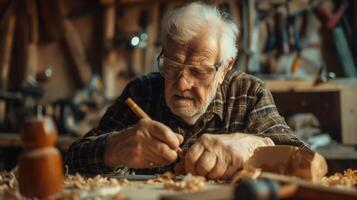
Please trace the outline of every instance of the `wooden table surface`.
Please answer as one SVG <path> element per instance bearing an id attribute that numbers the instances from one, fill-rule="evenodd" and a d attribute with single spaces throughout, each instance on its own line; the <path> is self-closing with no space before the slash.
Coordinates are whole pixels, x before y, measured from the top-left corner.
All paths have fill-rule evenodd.
<path id="1" fill-rule="evenodd" d="M 121 193 L 123 196 L 128 198 L 132 200 L 158 200 L 160 199 L 165 200 L 188 199 L 194 200 L 197 199 L 207 200 L 214 199 L 229 200 L 233 195 L 233 187 L 228 184 L 207 184 L 201 191 L 192 193 L 188 193 L 180 192 L 164 189 L 162 185 L 153 185 L 143 184 L 145 185 L 135 187 L 133 186 L 124 186 Z"/>

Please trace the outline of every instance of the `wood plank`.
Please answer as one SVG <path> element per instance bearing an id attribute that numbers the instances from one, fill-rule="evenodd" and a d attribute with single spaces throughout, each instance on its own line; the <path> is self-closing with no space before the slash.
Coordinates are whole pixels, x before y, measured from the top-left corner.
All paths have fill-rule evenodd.
<path id="1" fill-rule="evenodd" d="M 342 137 L 342 143 L 344 144 L 357 145 L 357 91 L 357 84 L 353 85 L 347 85 L 341 89 L 340 97 L 341 105 L 340 109 L 341 109 Z"/>
<path id="2" fill-rule="evenodd" d="M 27 0 L 26 3 L 28 22 L 29 25 L 28 28 L 29 35 L 27 48 L 28 48 L 27 52 L 26 71 L 26 76 L 36 77 L 36 74 L 38 70 L 38 51 L 37 46 L 39 38 L 39 34 L 38 27 L 39 29 L 38 20 L 38 14 L 36 0 Z"/>
<path id="3" fill-rule="evenodd" d="M 348 79 L 338 78 L 318 85 L 314 85 L 314 81 L 310 80 L 266 80 L 265 82 L 268 88 L 273 92 L 292 92 L 290 91 L 301 92 L 332 91 L 338 91 L 342 88 L 349 85 L 350 86 L 357 85 L 357 79 Z"/>
<path id="4" fill-rule="evenodd" d="M 114 3 L 114 2 L 111 4 L 107 5 L 104 7 L 103 18 L 103 37 L 104 45 L 109 42 L 112 42 L 114 38 L 115 34 L 116 9 Z"/>
<path id="5" fill-rule="evenodd" d="M 353 34 L 354 36 L 357 35 L 357 1 L 352 1 L 353 6 L 352 9 L 353 9 L 351 13 L 353 13 L 353 17 L 352 22 L 354 22 L 352 26 L 353 26 Z M 357 61 L 357 37 L 353 37 L 352 40 L 353 38 L 354 46 L 355 50 L 353 51 L 355 60 L 356 63 Z"/>
<path id="6" fill-rule="evenodd" d="M 143 65 L 143 72 L 141 73 L 148 73 L 154 71 L 156 68 L 156 59 L 154 58 L 155 52 L 158 47 L 156 46 L 158 38 L 158 33 L 160 21 L 159 16 L 159 3 L 156 3 L 152 5 L 148 11 L 151 16 L 151 19 L 149 24 L 148 25 L 147 29 L 148 39 L 148 43 L 146 48 L 144 52 L 145 54 L 145 59 Z M 155 60 L 154 62 L 153 64 L 153 60 Z"/>
<path id="7" fill-rule="evenodd" d="M 1 36 L 0 37 L 0 88 L 3 89 L 7 89 L 8 76 L 11 57 L 11 52 L 13 45 L 14 32 L 15 28 L 16 18 L 13 5 L 11 5 L 8 9 L 5 14 L 4 20 L 4 24 L 1 24 L 0 31 Z"/>
<path id="8" fill-rule="evenodd" d="M 29 33 L 28 30 L 28 26 L 29 26 L 27 17 L 26 12 L 26 4 L 24 4 L 19 0 L 15 0 L 15 4 L 16 22 L 15 28 L 14 45 L 12 53 L 11 62 L 11 67 L 9 71 L 9 77 L 12 77 L 9 80 L 8 87 L 9 91 L 17 91 L 20 87 L 22 83 L 26 76 L 27 53 L 28 49 L 27 49 Z"/>
<path id="9" fill-rule="evenodd" d="M 99 49 L 99 56 L 100 61 L 97 61 L 100 74 L 102 74 L 104 69 L 112 64 L 111 60 L 112 56 L 111 47 L 112 46 L 115 35 L 116 19 L 116 8 L 113 0 L 107 0 L 103 1 L 103 0 L 101 2 L 103 6 L 103 10 L 101 18 L 100 26 L 99 27 L 101 30 L 101 39 L 97 45 Z"/>
<path id="10" fill-rule="evenodd" d="M 60 2 L 58 2 L 62 0 L 50 0 L 52 1 L 44 0 L 38 0 L 39 15 L 40 19 L 41 36 L 41 40 L 49 41 L 49 42 L 58 40 L 62 37 L 64 33 L 63 16 L 63 11 Z"/>
<path id="11" fill-rule="evenodd" d="M 64 19 L 64 29 L 65 27 L 64 36 L 64 43 L 67 52 L 74 65 L 74 68 L 72 68 L 72 75 L 75 77 L 76 81 L 78 87 L 83 87 L 89 83 L 91 76 L 91 68 L 88 62 L 82 42 L 79 36 L 71 22 L 67 19 Z"/>

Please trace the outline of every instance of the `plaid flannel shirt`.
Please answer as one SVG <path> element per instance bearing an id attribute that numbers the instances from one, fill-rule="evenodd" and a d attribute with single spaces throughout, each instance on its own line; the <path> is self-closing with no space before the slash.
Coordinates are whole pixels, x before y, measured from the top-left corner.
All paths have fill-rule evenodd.
<path id="1" fill-rule="evenodd" d="M 138 78 L 130 82 L 126 87 L 121 95 L 111 107 L 109 107 L 106 113 L 101 120 L 99 126 L 71 145 L 66 162 L 69 167 L 71 172 L 78 172 L 90 174 L 113 172 L 113 170 L 105 165 L 103 157 L 107 136 L 111 133 L 120 131 L 136 124 L 139 119 L 129 108 L 124 102 L 129 96 L 154 120 L 158 121 L 168 126 L 175 132 L 183 135 L 186 142 L 190 137 L 190 143 L 193 143 L 201 134 L 206 133 L 218 134 L 239 132 L 253 134 L 259 136 L 271 138 L 275 144 L 285 144 L 297 146 L 305 146 L 305 144 L 298 139 L 287 125 L 283 117 L 280 116 L 274 103 L 272 95 L 261 80 L 245 73 L 235 70 L 231 70 L 217 90 L 216 96 L 210 104 L 204 115 L 193 125 L 188 125 L 172 113 L 165 102 L 164 93 L 164 78 L 158 73 L 153 73 Z M 165 170 L 172 168 L 172 163 L 170 166 L 149 170 L 135 170 L 144 173 L 150 171 L 150 173 L 159 173 Z M 191 145 L 184 142 L 183 149 L 186 149 Z"/>

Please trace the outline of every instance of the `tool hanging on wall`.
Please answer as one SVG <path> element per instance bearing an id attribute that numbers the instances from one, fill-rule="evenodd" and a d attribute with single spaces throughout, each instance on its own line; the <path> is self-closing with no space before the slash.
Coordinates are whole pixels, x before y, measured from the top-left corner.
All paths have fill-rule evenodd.
<path id="1" fill-rule="evenodd" d="M 348 7 L 348 1 L 342 1 L 336 12 L 332 15 L 329 14 L 321 4 L 314 9 L 314 12 L 316 15 L 328 30 L 332 31 L 334 42 L 340 63 L 343 70 L 345 76 L 350 77 L 357 77 L 357 71 L 356 66 L 353 59 L 350 47 L 347 41 L 345 33 L 342 27 L 339 23 L 343 15 Z"/>
<path id="2" fill-rule="evenodd" d="M 276 12 L 275 18 L 276 26 L 276 34 L 277 32 L 279 50 L 281 54 L 289 53 L 290 51 L 289 44 L 289 40 L 287 28 L 287 18 L 281 13 L 280 12 Z"/>
<path id="3" fill-rule="evenodd" d="M 303 63 L 302 52 L 306 47 L 314 48 L 311 43 L 316 37 L 316 23 L 312 18 L 312 9 L 317 6 L 320 1 L 313 0 L 308 2 L 292 0 L 283 0 L 281 1 L 260 1 L 257 6 L 258 11 L 260 16 L 260 20 L 265 26 L 262 32 L 262 39 L 266 41 L 265 45 L 262 49 L 261 64 L 265 66 L 263 71 L 269 73 L 268 74 L 281 72 L 291 74 L 288 72 L 295 72 L 293 74 L 299 70 L 301 61 Z M 285 64 L 292 54 L 296 54 L 291 65 L 287 65 Z M 282 60 L 284 60 L 284 64 L 282 64 Z"/>
<path id="4" fill-rule="evenodd" d="M 0 90 L 0 100 L 6 101 L 7 105 L 7 112 L 5 120 L 0 124 L 0 130 L 10 132 L 18 132 L 22 126 L 24 122 L 23 120 L 28 116 L 35 115 L 45 115 L 45 110 L 43 110 L 43 105 L 41 101 L 43 96 L 45 92 L 44 85 L 49 81 L 52 76 L 52 70 L 49 68 L 47 68 L 42 71 L 38 72 L 35 79 L 34 77 L 30 76 L 20 84 L 22 85 L 18 91 L 13 91 L 9 92 L 5 90 Z"/>
<path id="5" fill-rule="evenodd" d="M 93 75 L 90 82 L 87 86 L 82 89 L 77 91 L 71 98 L 63 99 L 55 101 L 52 105 L 54 111 L 53 117 L 60 133 L 66 134 L 70 134 L 82 137 L 86 133 L 92 129 L 93 124 L 97 124 L 99 119 L 101 115 L 103 115 L 106 108 L 109 103 L 104 94 L 103 87 L 101 80 L 99 75 Z"/>
<path id="6" fill-rule="evenodd" d="M 247 71 L 251 73 L 256 73 L 260 71 L 259 54 L 259 47 L 258 49 L 259 41 L 259 25 L 258 14 L 256 13 L 255 6 L 255 0 L 245 0 L 241 3 L 243 3 L 242 9 L 244 10 L 242 11 L 243 17 L 243 50 L 246 55 L 247 59 Z"/>
<path id="7" fill-rule="evenodd" d="M 300 32 L 298 28 L 298 22 L 296 18 L 298 17 L 296 16 L 289 16 L 290 20 L 289 21 L 292 25 L 294 42 L 295 46 L 295 50 L 297 55 L 293 62 L 292 66 L 291 67 L 291 73 L 293 74 L 297 72 L 300 67 L 301 61 L 301 57 L 302 47 L 300 37 Z"/>

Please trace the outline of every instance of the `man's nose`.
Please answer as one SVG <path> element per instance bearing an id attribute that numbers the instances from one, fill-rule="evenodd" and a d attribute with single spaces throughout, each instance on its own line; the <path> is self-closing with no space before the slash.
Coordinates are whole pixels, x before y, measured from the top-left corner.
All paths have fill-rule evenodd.
<path id="1" fill-rule="evenodd" d="M 192 88 L 194 84 L 193 85 L 193 80 L 191 80 L 191 79 L 184 71 L 180 73 L 177 79 L 176 84 L 177 90 L 181 91 L 185 91 L 190 89 Z"/>

